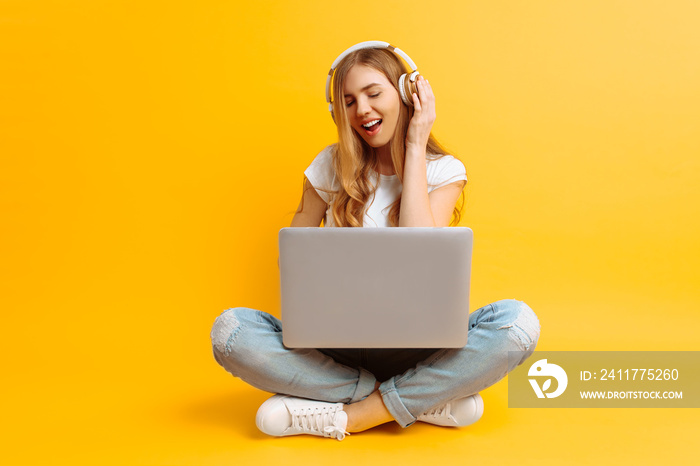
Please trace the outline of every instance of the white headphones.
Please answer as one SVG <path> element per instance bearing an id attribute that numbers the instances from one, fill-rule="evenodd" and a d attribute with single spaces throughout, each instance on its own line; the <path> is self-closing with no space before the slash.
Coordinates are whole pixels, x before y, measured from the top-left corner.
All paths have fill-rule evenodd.
<path id="1" fill-rule="evenodd" d="M 379 41 L 365 41 L 357 44 L 347 49 L 336 58 L 331 67 L 327 77 L 326 86 L 326 100 L 329 105 L 329 110 L 333 119 L 333 104 L 331 98 L 331 84 L 335 69 L 344 58 L 351 53 L 357 50 L 368 48 L 386 48 L 403 58 L 413 71 L 409 74 L 403 73 L 399 79 L 398 86 L 401 98 L 404 104 L 408 106 L 413 106 L 412 94 L 417 92 L 416 85 L 416 81 L 420 75 L 415 64 L 407 54 L 401 50 L 391 45 L 387 42 Z"/>

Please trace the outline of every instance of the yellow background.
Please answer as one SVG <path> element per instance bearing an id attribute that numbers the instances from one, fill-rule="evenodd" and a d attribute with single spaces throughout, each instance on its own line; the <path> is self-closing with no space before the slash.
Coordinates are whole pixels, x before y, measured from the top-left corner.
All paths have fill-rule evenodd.
<path id="1" fill-rule="evenodd" d="M 461 431 L 419 424 L 403 430 L 394 423 L 338 442 L 310 437 L 271 439 L 256 431 L 253 414 L 267 396 L 230 376 L 213 361 L 208 336 L 213 319 L 227 307 L 246 306 L 278 314 L 277 231 L 288 224 L 299 201 L 303 172 L 318 151 L 335 140 L 335 130 L 324 101 L 325 76 L 334 58 L 344 49 L 363 40 L 387 40 L 406 51 L 430 80 L 437 97 L 436 137 L 465 162 L 470 180 L 462 225 L 472 227 L 475 237 L 471 310 L 501 298 L 520 298 L 534 307 L 542 323 L 541 350 L 698 350 L 700 242 L 700 3 L 693 1 L 386 1 L 368 2 L 200 1 L 11 1 L 0 2 L 0 252 L 2 464 L 129 464 L 148 465 L 417 463 L 440 464 L 687 463 L 697 454 L 697 411 L 653 409 L 529 410 L 508 409 L 505 381 L 483 392 L 486 408 L 482 421 Z"/>

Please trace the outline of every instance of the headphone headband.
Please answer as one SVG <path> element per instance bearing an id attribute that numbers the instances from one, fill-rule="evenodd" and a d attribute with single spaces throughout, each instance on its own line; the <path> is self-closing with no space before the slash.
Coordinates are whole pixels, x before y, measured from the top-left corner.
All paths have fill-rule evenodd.
<path id="1" fill-rule="evenodd" d="M 386 48 L 403 58 L 411 68 L 411 81 L 415 80 L 414 76 L 417 76 L 417 67 L 411 58 L 404 52 L 400 49 L 393 46 L 387 42 L 381 41 L 365 41 L 352 46 L 338 56 L 333 63 L 329 71 L 326 82 L 326 100 L 329 105 L 329 109 L 332 115 L 332 103 L 330 93 L 332 79 L 335 69 L 344 58 L 351 53 L 357 50 L 369 48 Z"/>

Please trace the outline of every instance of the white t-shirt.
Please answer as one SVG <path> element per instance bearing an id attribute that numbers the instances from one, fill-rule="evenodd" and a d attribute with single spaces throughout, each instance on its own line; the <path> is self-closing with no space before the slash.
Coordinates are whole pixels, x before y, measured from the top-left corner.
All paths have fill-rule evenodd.
<path id="1" fill-rule="evenodd" d="M 397 175 L 383 175 L 373 172 L 371 183 L 376 186 L 379 180 L 379 184 L 374 194 L 370 196 L 363 220 L 363 227 L 390 227 L 388 216 L 391 204 L 396 201 L 402 191 L 402 186 Z M 309 167 L 304 172 L 308 180 L 328 206 L 326 211 L 325 226 L 330 227 L 335 226 L 331 208 L 334 196 L 331 192 L 338 191 L 340 185 L 335 176 L 332 161 L 332 152 L 334 145 L 327 147 L 319 153 Z M 467 180 L 465 167 L 461 161 L 450 155 L 446 155 L 435 160 L 426 160 L 426 168 L 428 188 L 429 193 L 434 190 L 460 180 Z"/>

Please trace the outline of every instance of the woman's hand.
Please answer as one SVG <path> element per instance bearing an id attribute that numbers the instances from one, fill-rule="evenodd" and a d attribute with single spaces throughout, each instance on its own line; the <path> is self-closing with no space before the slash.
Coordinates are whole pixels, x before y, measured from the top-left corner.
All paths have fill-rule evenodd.
<path id="1" fill-rule="evenodd" d="M 435 103 L 435 98 L 429 82 L 420 75 L 416 83 L 417 93 L 412 94 L 414 106 L 414 114 L 409 124 L 406 137 L 406 147 L 407 151 L 412 148 L 424 150 L 426 149 L 432 126 L 436 118 Z"/>

